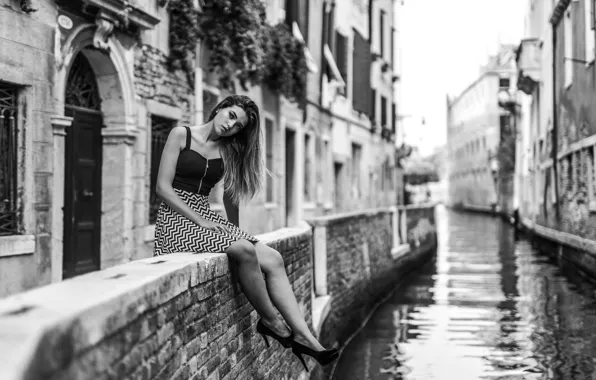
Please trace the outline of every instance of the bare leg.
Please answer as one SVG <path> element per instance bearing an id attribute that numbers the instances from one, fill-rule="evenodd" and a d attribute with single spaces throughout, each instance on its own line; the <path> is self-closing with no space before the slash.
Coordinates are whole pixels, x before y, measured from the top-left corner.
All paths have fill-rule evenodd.
<path id="1" fill-rule="evenodd" d="M 325 349 L 318 341 L 311 332 L 302 314 L 285 270 L 283 259 L 279 252 L 259 242 L 254 245 L 261 268 L 266 275 L 266 283 L 270 298 L 274 305 L 280 312 L 294 333 L 296 341 L 318 351 Z"/>
<path id="2" fill-rule="evenodd" d="M 238 278 L 243 291 L 249 301 L 262 318 L 264 323 L 280 336 L 288 336 L 290 332 L 279 317 L 277 312 L 270 299 L 253 244 L 248 241 L 243 239 L 232 244 L 225 252 L 230 257 L 238 264 Z"/>

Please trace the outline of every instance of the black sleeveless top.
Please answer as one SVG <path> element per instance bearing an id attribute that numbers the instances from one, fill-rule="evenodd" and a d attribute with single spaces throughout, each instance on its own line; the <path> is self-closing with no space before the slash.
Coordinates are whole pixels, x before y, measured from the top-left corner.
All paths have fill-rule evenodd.
<path id="1" fill-rule="evenodd" d="M 224 173 L 224 164 L 222 158 L 208 159 L 196 151 L 190 149 L 191 139 L 191 133 L 189 127 L 185 127 L 187 131 L 186 144 L 185 148 L 180 153 L 177 162 L 175 176 L 172 184 L 173 188 L 196 193 L 203 195 L 208 196 L 211 190 L 221 179 Z"/>

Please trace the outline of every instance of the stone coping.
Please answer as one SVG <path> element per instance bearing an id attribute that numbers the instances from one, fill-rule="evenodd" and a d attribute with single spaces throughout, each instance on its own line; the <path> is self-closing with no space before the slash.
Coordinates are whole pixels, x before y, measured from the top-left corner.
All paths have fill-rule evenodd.
<path id="1" fill-rule="evenodd" d="M 0 350 L 3 354 L 0 358 L 0 380 L 24 379 L 31 362 L 53 369 L 68 362 L 79 353 L 121 329 L 147 311 L 157 308 L 192 287 L 224 274 L 229 270 L 227 254 L 221 253 L 177 253 L 139 260 L 97 271 L 0 299 Z M 310 238 L 312 231 L 308 223 L 302 222 L 297 227 L 285 228 L 257 236 L 260 241 L 266 244 L 273 244 L 294 238 Z"/>
<path id="2" fill-rule="evenodd" d="M 542 237 L 567 246 L 586 252 L 592 256 L 596 256 L 596 241 L 578 236 L 570 233 L 559 231 L 558 230 L 540 225 L 527 218 L 521 218 L 522 224 L 531 231 Z"/>
<path id="3" fill-rule="evenodd" d="M 404 210 L 427 209 L 435 207 L 437 203 L 426 203 L 422 204 L 406 205 L 401 205 L 382 208 L 374 208 L 336 214 L 325 216 L 314 217 L 307 219 L 307 222 L 313 226 L 324 226 L 330 224 L 347 220 L 351 218 L 373 216 L 383 213 L 391 213 L 397 210 L 403 211 Z"/>

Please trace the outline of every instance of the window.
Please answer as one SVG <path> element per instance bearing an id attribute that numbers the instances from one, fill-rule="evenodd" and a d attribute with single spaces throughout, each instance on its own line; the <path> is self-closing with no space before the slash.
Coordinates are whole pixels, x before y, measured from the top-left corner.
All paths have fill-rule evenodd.
<path id="1" fill-rule="evenodd" d="M 510 87 L 510 78 L 508 77 L 501 77 L 499 80 L 499 85 L 500 89 L 507 89 L 507 91 Z"/>
<path id="2" fill-rule="evenodd" d="M 311 137 L 309 134 L 305 134 L 304 141 L 304 201 L 309 202 L 313 201 L 311 188 L 312 186 L 311 181 L 313 170 L 312 166 L 311 151 Z"/>
<path id="3" fill-rule="evenodd" d="M 285 0 L 285 4 L 283 6 L 286 24 L 291 27 L 295 21 L 303 35 L 304 40 L 308 45 L 308 33 L 309 29 L 308 25 L 309 5 L 310 2 L 306 0 Z"/>
<path id="4" fill-rule="evenodd" d="M 586 167 L 587 171 L 586 175 L 587 179 L 587 185 L 588 189 L 587 190 L 589 195 L 590 203 L 590 208 L 593 209 L 596 202 L 596 166 L 594 161 L 595 157 L 594 152 L 595 147 L 592 146 L 588 148 L 586 152 L 587 158 L 587 163 Z"/>
<path id="5" fill-rule="evenodd" d="M 352 143 L 352 165 L 351 169 L 352 183 L 352 194 L 354 198 L 360 198 L 361 194 L 361 170 L 360 172 L 362 157 L 362 147 L 358 144 Z"/>
<path id="6" fill-rule="evenodd" d="M 151 158 L 150 185 L 149 214 L 149 224 L 155 224 L 157 219 L 157 214 L 161 201 L 155 192 L 159 167 L 162 153 L 169 134 L 172 128 L 176 126 L 176 121 L 155 115 L 151 115 Z"/>
<path id="7" fill-rule="evenodd" d="M 394 103 L 392 103 L 391 130 L 394 135 L 396 132 L 396 122 L 397 118 L 396 109 L 396 104 Z"/>
<path id="8" fill-rule="evenodd" d="M 567 191 L 572 191 L 573 189 L 573 155 L 571 154 L 564 159 L 566 172 L 567 176 L 566 180 L 565 187 Z"/>
<path id="9" fill-rule="evenodd" d="M 572 21 L 570 11 L 566 11 L 564 18 L 564 57 L 565 61 L 564 66 L 564 86 L 567 87 L 571 85 L 573 78 L 573 61 L 570 59 L 573 58 L 573 38 Z"/>
<path id="10" fill-rule="evenodd" d="M 585 60 L 589 63 L 595 60 L 596 52 L 596 45 L 594 11 L 594 0 L 584 0 L 585 7 L 585 11 L 584 9 L 585 17 Z"/>
<path id="11" fill-rule="evenodd" d="M 266 177 L 267 179 L 266 186 L 267 184 L 266 193 L 266 202 L 274 202 L 274 178 L 273 173 L 275 172 L 274 163 L 274 155 L 273 151 L 274 147 L 274 138 L 273 140 L 274 127 L 273 120 L 269 118 L 265 118 L 266 149 L 266 169 L 272 173 Z"/>
<path id="12" fill-rule="evenodd" d="M 324 194 L 326 194 L 326 202 L 332 202 L 333 193 L 331 178 L 328 172 L 328 170 L 330 167 L 329 143 L 326 139 L 323 143 L 323 151 L 322 156 L 323 154 L 322 161 L 324 166 L 322 171 L 323 175 L 324 187 Z"/>
<path id="13" fill-rule="evenodd" d="M 219 97 L 217 92 L 212 90 L 204 89 L 203 92 L 203 122 L 207 121 L 211 112 L 219 102 Z M 196 122 L 201 122 L 200 120 Z"/>
<path id="14" fill-rule="evenodd" d="M 580 187 L 582 184 L 580 183 L 586 180 L 583 176 L 582 178 L 582 172 L 581 174 L 582 168 L 581 153 L 582 152 L 578 151 L 573 154 L 574 172 L 574 179 L 573 188 L 574 192 L 578 192 L 577 191 Z"/>
<path id="15" fill-rule="evenodd" d="M 386 128 L 387 126 L 387 99 L 385 96 L 381 96 L 381 124 L 383 128 Z"/>
<path id="16" fill-rule="evenodd" d="M 377 116 L 376 111 L 376 91 L 375 89 L 371 89 L 371 121 L 373 125 L 375 124 L 377 120 L 376 119 Z"/>
<path id="17" fill-rule="evenodd" d="M 343 80 L 347 84 L 344 88 L 339 91 L 340 94 L 346 96 L 347 92 L 348 82 L 348 73 L 347 75 L 348 67 L 348 38 L 337 31 L 335 32 L 336 38 L 335 55 L 336 63 Z"/>
<path id="18" fill-rule="evenodd" d="M 385 56 L 384 51 L 384 45 L 385 41 L 384 36 L 385 23 L 384 22 L 385 17 L 385 13 L 382 9 L 380 12 L 379 19 L 379 53 L 382 58 L 386 57 Z"/>
<path id="19" fill-rule="evenodd" d="M 391 54 L 390 61 L 392 71 L 394 70 L 395 64 L 394 66 L 395 52 L 395 36 L 396 32 L 395 28 L 392 28 L 391 31 L 391 38 L 390 45 L 391 43 L 390 50 Z"/>
<path id="20" fill-rule="evenodd" d="M 352 104 L 354 110 L 365 114 L 369 114 L 370 106 L 370 99 L 369 95 L 371 86 L 370 79 L 371 58 L 369 42 L 355 29 L 353 29 L 354 40 L 353 43 L 352 76 Z"/>
<path id="21" fill-rule="evenodd" d="M 0 236 L 18 234 L 20 229 L 20 220 L 17 183 L 18 179 L 17 165 L 18 157 L 18 137 L 17 122 L 18 116 L 17 93 L 17 87 L 1 82 L 0 83 Z"/>

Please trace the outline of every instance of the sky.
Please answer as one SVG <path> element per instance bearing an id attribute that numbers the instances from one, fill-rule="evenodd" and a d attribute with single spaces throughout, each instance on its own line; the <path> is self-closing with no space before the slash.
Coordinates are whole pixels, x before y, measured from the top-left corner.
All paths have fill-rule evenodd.
<path id="1" fill-rule="evenodd" d="M 406 143 L 418 146 L 422 155 L 432 154 L 434 148 L 446 144 L 446 94 L 457 95 L 479 76 L 480 66 L 486 63 L 489 55 L 495 53 L 500 42 L 518 44 L 523 37 L 523 27 L 527 0 L 403 0 L 399 29 L 402 53 L 401 61 L 402 67 L 402 97 L 399 114 L 403 116 Z M 424 128 L 421 124 L 424 117 L 425 123 Z"/>

